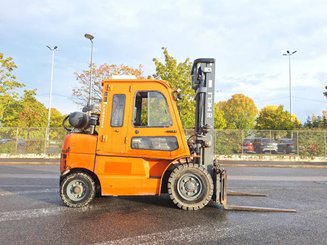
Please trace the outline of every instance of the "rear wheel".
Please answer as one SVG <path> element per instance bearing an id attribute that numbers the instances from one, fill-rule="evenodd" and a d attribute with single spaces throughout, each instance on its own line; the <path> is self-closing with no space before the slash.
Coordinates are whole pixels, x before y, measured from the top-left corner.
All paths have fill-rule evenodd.
<path id="1" fill-rule="evenodd" d="M 211 177 L 205 168 L 199 165 L 190 163 L 191 164 L 184 164 L 180 165 L 173 170 L 168 180 L 168 192 L 172 201 L 180 208 L 186 210 L 197 210 L 202 208 L 206 206 L 211 199 L 213 194 L 213 182 Z"/>
<path id="2" fill-rule="evenodd" d="M 66 175 L 62 181 L 60 185 L 60 194 L 61 198 L 65 205 L 69 207 L 81 207 L 85 206 L 90 203 L 93 199 L 95 195 L 95 183 L 91 177 L 87 174 L 83 173 L 74 173 Z"/>

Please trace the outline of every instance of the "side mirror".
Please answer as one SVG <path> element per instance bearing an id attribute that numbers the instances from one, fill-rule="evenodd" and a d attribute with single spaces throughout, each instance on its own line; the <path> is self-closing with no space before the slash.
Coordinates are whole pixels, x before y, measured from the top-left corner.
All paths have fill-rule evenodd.
<path id="1" fill-rule="evenodd" d="M 178 101 L 182 99 L 183 97 L 182 93 L 181 95 L 181 91 L 178 87 L 178 89 L 173 91 L 173 95 L 175 100 Z"/>

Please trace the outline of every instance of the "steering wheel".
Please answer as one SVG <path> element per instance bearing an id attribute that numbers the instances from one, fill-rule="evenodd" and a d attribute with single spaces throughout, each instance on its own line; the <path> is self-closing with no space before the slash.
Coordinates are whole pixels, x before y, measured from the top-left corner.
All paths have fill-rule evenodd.
<path id="1" fill-rule="evenodd" d="M 67 115 L 64 119 L 62 123 L 62 125 L 66 131 L 71 132 L 73 131 L 73 127 L 67 127 L 65 124 L 67 120 L 68 120 L 70 115 Z"/>

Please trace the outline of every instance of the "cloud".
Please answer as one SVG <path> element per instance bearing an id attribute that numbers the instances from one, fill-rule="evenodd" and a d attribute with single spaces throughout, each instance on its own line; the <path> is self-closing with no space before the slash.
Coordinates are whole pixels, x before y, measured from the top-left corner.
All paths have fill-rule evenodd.
<path id="1" fill-rule="evenodd" d="M 56 54 L 55 92 L 60 93 L 66 98 L 70 96 L 70 90 L 76 83 L 73 73 L 88 68 L 90 44 L 83 36 L 87 31 L 95 36 L 94 44 L 94 60 L 97 64 L 106 63 L 122 63 L 132 66 L 143 64 L 146 74 L 154 74 L 153 57 L 163 58 L 160 47 L 165 46 L 173 56 L 182 61 L 187 58 L 212 57 L 217 59 L 217 81 L 218 99 L 226 99 L 234 93 L 241 92 L 251 97 L 261 107 L 268 103 L 284 104 L 286 109 L 288 104 L 288 59 L 281 54 L 289 49 L 298 51 L 292 58 L 292 77 L 294 94 L 301 98 L 320 98 L 323 85 L 326 84 L 325 66 L 327 59 L 325 48 L 327 37 L 327 16 L 325 12 L 327 4 L 324 0 L 258 1 L 248 1 L 244 0 L 232 1 L 210 0 L 203 1 L 197 0 L 190 2 L 185 0 L 149 1 L 145 0 L 95 1 L 32 0 L 28 1 L 5 0 L 0 9 L 0 30 L 3 34 L 0 41 L 1 47 L 6 54 L 14 57 L 19 66 L 18 77 L 31 88 L 38 87 L 40 94 L 48 94 L 49 67 L 50 56 L 44 45 L 58 45 L 60 51 Z M 294 107 L 294 112 L 305 118 L 310 110 L 319 115 L 325 104 L 312 101 L 298 100 L 304 106 Z M 66 106 L 62 106 L 62 99 L 58 97 L 54 105 L 65 111 L 72 102 L 65 98 Z M 309 107 L 304 112 L 303 107 Z"/>

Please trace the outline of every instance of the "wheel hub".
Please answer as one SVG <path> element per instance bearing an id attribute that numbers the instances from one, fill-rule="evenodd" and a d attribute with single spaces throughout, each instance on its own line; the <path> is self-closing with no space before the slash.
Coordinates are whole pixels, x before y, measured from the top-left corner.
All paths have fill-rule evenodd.
<path id="1" fill-rule="evenodd" d="M 87 184 L 80 180 L 72 180 L 67 186 L 66 191 L 69 198 L 74 201 L 78 201 L 82 200 L 85 196 L 88 189 Z"/>
<path id="2" fill-rule="evenodd" d="M 76 194 L 80 194 L 82 192 L 82 188 L 79 186 L 75 186 L 73 189 L 73 193 Z"/>
<path id="3" fill-rule="evenodd" d="M 202 193 L 202 189 L 203 189 L 201 180 L 195 175 L 193 174 L 186 174 L 180 178 L 177 184 L 177 190 L 180 195 L 186 200 L 192 201 L 197 199 L 200 195 Z"/>
<path id="4" fill-rule="evenodd" d="M 189 181 L 185 184 L 185 188 L 187 191 L 191 191 L 191 192 L 195 191 L 196 187 L 195 184 L 190 181 Z"/>

